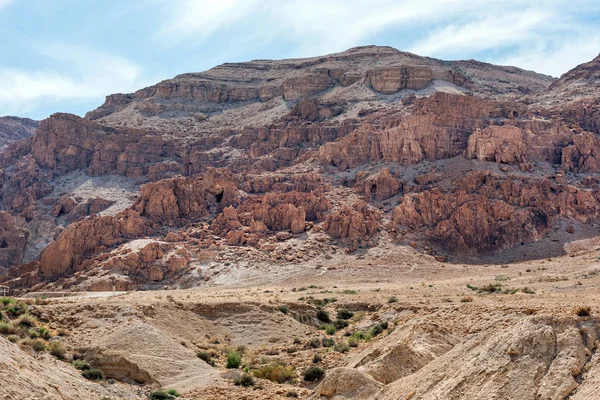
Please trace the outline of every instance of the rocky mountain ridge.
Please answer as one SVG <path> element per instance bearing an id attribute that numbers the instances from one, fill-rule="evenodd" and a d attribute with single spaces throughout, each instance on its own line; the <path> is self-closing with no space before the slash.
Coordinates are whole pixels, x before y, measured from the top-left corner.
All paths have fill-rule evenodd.
<path id="1" fill-rule="evenodd" d="M 595 91 L 563 103 L 547 100 L 577 96 L 579 78 L 597 82 L 596 63 L 574 69 L 559 80 L 513 67 L 499 67 L 474 61 L 444 62 L 383 47 L 367 46 L 328 56 L 306 59 L 225 64 L 203 73 L 184 74 L 132 94 L 113 95 L 84 118 L 58 113 L 43 121 L 33 137 L 11 144 L 0 155 L 0 201 L 6 223 L 1 234 L 0 262 L 6 269 L 0 280 L 18 290 L 59 288 L 88 289 L 209 285 L 231 274 L 229 263 L 241 266 L 244 274 L 261 264 L 296 265 L 310 258 L 326 265 L 339 250 L 358 256 L 384 241 L 416 248 L 440 262 L 490 254 L 500 256 L 509 250 L 538 241 L 565 224 L 594 228 L 600 214 L 600 157 L 598 95 Z M 286 243 L 293 236 L 305 241 L 301 251 L 290 248 Z"/>
<path id="2" fill-rule="evenodd" d="M 4 149 L 9 144 L 15 141 L 30 137 L 32 136 L 39 125 L 39 121 L 35 121 L 28 118 L 22 118 L 10 116 L 3 117 L 0 117 L 0 150 Z"/>

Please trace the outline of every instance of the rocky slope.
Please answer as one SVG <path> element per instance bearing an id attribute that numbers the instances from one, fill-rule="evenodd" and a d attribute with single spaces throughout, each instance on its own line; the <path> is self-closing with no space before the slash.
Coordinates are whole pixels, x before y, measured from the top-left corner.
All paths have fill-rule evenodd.
<path id="1" fill-rule="evenodd" d="M 0 151 L 7 145 L 15 141 L 30 137 L 32 136 L 39 125 L 39 122 L 27 118 L 23 118 L 8 116 L 0 117 Z"/>
<path id="2" fill-rule="evenodd" d="M 115 288 L 209 285 L 245 279 L 268 263 L 288 268 L 312 259 L 325 266 L 339 249 L 357 257 L 389 238 L 398 249 L 409 245 L 440 260 L 469 261 L 469 257 L 496 256 L 501 263 L 506 252 L 545 239 L 560 229 L 562 243 L 579 231 L 591 234 L 600 215 L 600 183 L 594 174 L 600 172 L 600 144 L 598 137 L 597 59 L 556 79 L 532 72 L 471 61 L 444 62 L 383 47 L 368 46 L 317 58 L 226 64 L 201 73 L 184 74 L 132 94 L 109 95 L 105 103 L 84 118 L 58 113 L 43 121 L 33 137 L 11 144 L 0 155 L 0 201 L 7 223 L 1 232 L 0 265 L 7 269 L 0 280 L 18 290 L 67 289 L 109 290 Z M 585 86 L 587 95 L 569 101 L 565 98 Z M 301 250 L 290 248 L 289 239 L 299 239 L 303 244 Z M 241 269 L 234 273 L 229 266 L 232 262 Z"/>

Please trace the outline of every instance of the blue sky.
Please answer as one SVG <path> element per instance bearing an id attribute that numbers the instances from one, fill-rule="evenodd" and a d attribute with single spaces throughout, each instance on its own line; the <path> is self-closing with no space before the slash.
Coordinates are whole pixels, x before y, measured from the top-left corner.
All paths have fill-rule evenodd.
<path id="1" fill-rule="evenodd" d="M 0 0 L 0 115 L 16 115 L 42 119 L 55 112 L 69 112 L 81 115 L 101 104 L 107 94 L 133 91 L 185 72 L 203 71 L 221 63 L 257 59 L 313 56 L 345 50 L 354 46 L 370 44 L 387 45 L 422 55 L 446 59 L 475 59 L 525 68 L 556 76 L 579 64 L 590 60 L 600 53 L 600 0 L 245 0 Z"/>

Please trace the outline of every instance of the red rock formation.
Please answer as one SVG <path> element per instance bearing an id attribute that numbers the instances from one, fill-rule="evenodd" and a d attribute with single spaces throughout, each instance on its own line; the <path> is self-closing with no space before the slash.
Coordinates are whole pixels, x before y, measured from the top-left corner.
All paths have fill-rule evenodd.
<path id="1" fill-rule="evenodd" d="M 357 176 L 357 182 L 354 187 L 357 192 L 363 194 L 368 198 L 374 198 L 378 200 L 384 200 L 394 196 L 399 193 L 401 186 L 399 182 L 390 172 L 388 168 L 382 168 L 378 173 L 368 176 Z"/>
<path id="2" fill-rule="evenodd" d="M 224 174 L 212 170 L 207 173 L 189 178 L 174 178 L 152 183 L 142 186 L 140 196 L 132 208 L 141 215 L 147 217 L 156 222 L 173 226 L 179 223 L 191 220 L 198 220 L 211 214 L 212 210 L 222 209 L 231 205 L 236 205 L 239 201 L 238 191 L 230 175 Z"/>
<path id="3" fill-rule="evenodd" d="M 394 210 L 393 219 L 394 223 L 416 229 L 425 228 L 425 235 L 441 243 L 450 251 L 462 254 L 477 254 L 514 247 L 522 242 L 531 242 L 537 240 L 550 226 L 551 222 L 560 216 L 587 222 L 598 219 L 600 215 L 600 192 L 583 191 L 569 186 L 557 185 L 547 181 L 532 181 L 503 178 L 486 171 L 469 173 L 464 179 L 458 180 L 450 191 L 444 192 L 437 188 L 418 193 L 406 195 L 400 205 Z"/>
<path id="4" fill-rule="evenodd" d="M 477 159 L 483 161 L 494 161 L 498 163 L 517 164 L 525 166 L 527 162 L 526 147 L 523 138 L 523 133 L 521 129 L 513 126 L 492 126 L 482 130 L 477 130 L 469 137 L 468 144 L 466 151 L 466 157 L 472 159 Z"/>
<path id="5" fill-rule="evenodd" d="M 561 166 L 567 170 L 575 172 L 600 172 L 600 142 L 594 134 L 590 133 L 584 133 L 572 136 L 572 143 L 562 149 Z"/>
<path id="6" fill-rule="evenodd" d="M 39 124 L 39 122 L 27 118 L 23 118 L 8 116 L 4 117 L 0 117 L 0 150 L 12 142 L 30 137 L 33 135 Z"/>
<path id="7" fill-rule="evenodd" d="M 23 259 L 23 255 L 28 239 L 29 234 L 27 230 L 19 228 L 15 225 L 13 217 L 9 214 L 5 212 L 0 212 L 0 269 L 9 267 L 20 264 Z"/>
<path id="8" fill-rule="evenodd" d="M 373 210 L 363 201 L 358 201 L 351 206 L 345 206 L 334 211 L 327 216 L 323 224 L 323 230 L 333 237 L 351 245 L 353 247 L 364 244 L 369 242 L 380 229 L 379 221 L 381 217 L 378 211 Z"/>
<path id="9" fill-rule="evenodd" d="M 40 272 L 45 279 L 53 279 L 75 271 L 85 259 L 109 248 L 125 242 L 130 239 L 142 237 L 156 231 L 157 226 L 150 221 L 146 220 L 132 210 L 127 210 L 114 216 L 96 217 L 71 224 L 58 236 L 57 240 L 45 249 L 40 256 Z"/>
<path id="10" fill-rule="evenodd" d="M 371 70 L 366 73 L 365 84 L 378 92 L 385 94 L 393 94 L 403 89 L 419 90 L 428 86 L 433 79 L 433 72 L 430 68 L 424 67 L 417 67 L 406 66 L 402 67 L 388 67 Z"/>

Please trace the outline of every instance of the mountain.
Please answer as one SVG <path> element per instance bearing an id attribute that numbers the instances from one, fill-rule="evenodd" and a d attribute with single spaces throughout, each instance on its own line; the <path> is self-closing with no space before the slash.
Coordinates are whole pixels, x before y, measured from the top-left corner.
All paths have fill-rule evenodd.
<path id="1" fill-rule="evenodd" d="M 0 150 L 10 143 L 22 139 L 32 136 L 35 130 L 39 126 L 39 122 L 27 118 L 23 118 L 8 116 L 4 117 L 0 117 Z"/>
<path id="2" fill-rule="evenodd" d="M 580 85 L 578 79 L 594 79 L 593 61 L 557 79 L 512 67 L 500 67 L 471 60 L 449 62 L 427 58 L 385 47 L 367 46 L 316 58 L 225 64 L 201 73 L 184 74 L 130 94 L 109 95 L 103 105 L 82 117 L 58 113 L 43 121 L 32 138 L 9 145 L 0 156 L 3 215 L 3 267 L 26 262 L 5 272 L 5 284 L 25 289 L 78 287 L 95 290 L 117 287 L 213 284 L 198 268 L 199 263 L 237 262 L 242 268 L 242 276 L 256 274 L 256 264 L 299 264 L 307 257 L 333 261 L 322 241 L 329 241 L 355 255 L 385 243 L 413 247 L 440 260 L 467 262 L 487 257 L 494 263 L 517 258 L 523 245 L 549 241 L 549 236 L 563 225 L 592 226 L 600 213 L 600 188 L 594 174 L 600 171 L 600 144 L 591 127 L 598 123 L 597 105 L 579 116 L 544 101 L 555 89 Z M 306 238 L 305 253 L 286 250 L 285 239 L 299 235 Z M 567 233 L 554 241 L 562 243 L 570 239 Z M 564 251 L 557 244 L 552 252 Z"/>
<path id="3" fill-rule="evenodd" d="M 0 398 L 168 398 L 167 389 L 193 400 L 260 399 L 500 399 L 600 399 L 598 291 L 600 235 L 600 97 L 596 58 L 557 79 L 521 69 L 469 60 L 450 62 L 417 56 L 387 47 L 366 46 L 316 58 L 225 64 L 204 72 L 184 74 L 130 94 L 114 94 L 84 118 L 58 113 L 40 122 L 33 136 L 9 143 L 0 154 L 0 285 L 9 287 L 12 296 L 0 300 Z"/>

